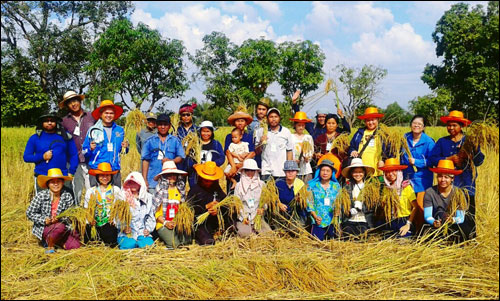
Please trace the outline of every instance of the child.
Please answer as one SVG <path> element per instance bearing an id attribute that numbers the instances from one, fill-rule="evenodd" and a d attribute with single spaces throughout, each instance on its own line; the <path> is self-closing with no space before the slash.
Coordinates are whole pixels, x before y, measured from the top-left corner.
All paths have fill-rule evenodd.
<path id="1" fill-rule="evenodd" d="M 90 224 L 87 224 L 84 238 L 84 242 L 87 243 L 91 238 L 91 230 L 94 225 L 96 227 L 97 237 L 107 245 L 114 247 L 117 245 L 117 239 L 118 231 L 115 225 L 115 221 L 110 221 L 110 212 L 115 200 L 124 200 L 125 198 L 120 188 L 117 186 L 112 185 L 111 181 L 114 174 L 118 173 L 118 170 L 112 171 L 111 165 L 106 162 L 102 162 L 97 167 L 97 169 L 90 169 L 88 174 L 95 176 L 98 184 L 87 191 L 85 196 L 83 208 L 88 208 L 91 200 L 95 200 L 95 206 L 94 217 Z"/>
<path id="2" fill-rule="evenodd" d="M 293 153 L 293 158 L 297 163 L 299 167 L 298 175 L 300 179 L 306 182 L 312 179 L 312 168 L 310 162 L 313 156 L 314 150 L 314 143 L 312 136 L 303 133 L 307 123 L 312 122 L 307 117 L 306 113 L 298 111 L 300 112 L 296 112 L 294 118 L 289 119 L 294 122 L 295 132 L 292 136 L 292 142 L 294 146 Z"/>
<path id="3" fill-rule="evenodd" d="M 228 150 L 229 154 L 227 154 L 228 161 L 229 163 L 224 171 L 226 178 L 231 180 L 232 184 L 231 189 L 235 188 L 237 182 L 230 174 L 231 167 L 232 161 L 238 170 L 241 168 L 245 159 L 246 159 L 249 154 L 249 142 L 242 142 L 243 133 L 240 129 L 234 128 L 231 133 L 232 138 L 232 142 L 229 146 Z"/>
<path id="4" fill-rule="evenodd" d="M 181 245 L 191 244 L 191 238 L 178 232 L 174 228 L 176 225 L 173 220 L 178 211 L 180 203 L 185 201 L 185 194 L 184 189 L 180 189 L 177 185 L 180 176 L 186 176 L 188 173 L 177 169 L 175 163 L 172 161 L 163 162 L 162 171 L 158 174 L 154 178 L 158 183 L 153 201 L 156 212 L 155 214 L 156 222 L 156 229 L 159 237 L 166 245 L 168 249 L 173 249 Z"/>
<path id="5" fill-rule="evenodd" d="M 129 203 L 132 217 L 130 226 L 118 234 L 118 243 L 120 249 L 124 249 L 141 248 L 152 245 L 154 242 L 151 233 L 155 227 L 154 207 L 152 201 L 153 196 L 147 192 L 147 188 L 143 176 L 137 172 L 131 172 L 124 181 L 123 190 L 125 196 L 125 200 Z M 117 228 L 120 229 L 120 227 L 117 223 Z"/>
<path id="6" fill-rule="evenodd" d="M 32 233 L 41 241 L 42 245 L 47 245 L 46 254 L 54 253 L 54 246 L 57 245 L 67 250 L 72 249 L 80 248 L 79 234 L 75 230 L 71 231 L 67 229 L 66 225 L 61 222 L 55 217 L 69 208 L 75 205 L 74 199 L 68 188 L 63 188 L 64 180 L 71 181 L 72 177 L 68 176 L 64 176 L 59 168 L 53 168 L 48 170 L 47 175 L 39 175 L 37 179 L 38 185 L 43 189 L 38 192 L 28 207 L 26 214 L 28 219 L 34 222 Z"/>

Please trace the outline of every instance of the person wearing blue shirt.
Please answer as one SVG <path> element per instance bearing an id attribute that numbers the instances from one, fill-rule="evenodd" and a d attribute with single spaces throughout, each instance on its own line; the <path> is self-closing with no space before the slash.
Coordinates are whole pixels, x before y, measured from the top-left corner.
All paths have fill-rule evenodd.
<path id="1" fill-rule="evenodd" d="M 48 170 L 54 168 L 60 169 L 65 176 L 75 174 L 79 162 L 78 155 L 78 151 L 72 137 L 63 127 L 61 123 L 62 119 L 55 113 L 49 113 L 43 115 L 39 118 L 36 133 L 30 137 L 25 148 L 23 158 L 26 163 L 35 163 L 34 175 L 35 179 L 35 192 L 37 193 L 42 189 L 37 183 L 37 179 L 39 175 L 47 175 Z M 64 184 L 73 193 L 71 181 Z M 69 171 L 66 165 L 69 163 Z"/>
<path id="2" fill-rule="evenodd" d="M 415 115 L 410 122 L 411 126 L 411 132 L 406 133 L 405 137 L 412 156 L 411 160 L 406 152 L 404 154 L 401 158 L 401 163 L 404 165 L 408 165 L 408 168 L 403 171 L 403 177 L 410 180 L 417 198 L 417 209 L 414 221 L 416 232 L 418 233 L 424 221 L 423 216 L 423 199 L 426 189 L 432 186 L 433 182 L 433 173 L 427 169 L 430 165 L 430 156 L 435 143 L 435 141 L 424 132 L 426 124 L 426 120 L 424 116 L 419 115 Z"/>
<path id="3" fill-rule="evenodd" d="M 439 139 L 436 143 L 433 149 L 430 157 L 431 165 L 436 167 L 440 160 L 451 160 L 457 168 L 463 170 L 463 172 L 454 178 L 454 185 L 458 187 L 466 189 L 470 198 L 470 203 L 469 212 L 475 217 L 475 181 L 477 177 L 473 178 L 473 173 L 471 165 L 467 158 L 460 154 L 459 156 L 459 152 L 465 141 L 466 137 L 461 128 L 468 125 L 472 122 L 463 117 L 463 113 L 459 111 L 451 111 L 448 116 L 441 117 L 441 121 L 447 124 L 447 130 L 450 135 Z M 479 147 L 472 156 L 473 163 L 475 167 L 482 165 L 485 157 Z"/>
<path id="4" fill-rule="evenodd" d="M 194 110 L 197 106 L 197 103 L 190 104 L 192 105 L 186 104 L 182 105 L 179 110 L 180 119 L 180 123 L 178 127 L 176 135 L 182 143 L 182 141 L 190 132 L 195 132 L 199 129 L 197 127 L 193 122 L 193 116 Z"/>
<path id="5" fill-rule="evenodd" d="M 147 139 L 143 147 L 141 156 L 142 164 L 142 174 L 145 180 L 149 192 L 154 195 L 157 183 L 154 179 L 155 175 L 159 174 L 162 170 L 163 162 L 172 161 L 178 165 L 181 164 L 185 156 L 184 150 L 179 139 L 172 135 L 168 134 L 171 124 L 169 115 L 161 114 L 157 118 L 157 134 Z"/>
<path id="6" fill-rule="evenodd" d="M 82 153 L 84 153 L 86 160 L 88 160 L 90 169 L 96 169 L 100 163 L 106 162 L 110 164 L 113 171 L 119 171 L 113 175 L 112 184 L 121 188 L 120 157 L 123 148 L 126 154 L 129 150 L 129 144 L 125 137 L 125 130 L 114 122 L 120 117 L 123 112 L 122 108 L 114 104 L 112 100 L 103 100 L 97 108 L 92 112 L 92 116 L 97 120 L 96 124 L 89 129 L 82 147 Z M 90 176 L 91 187 L 97 185 L 97 181 L 95 176 Z"/>
<path id="7" fill-rule="evenodd" d="M 335 176 L 336 170 L 333 163 L 329 160 L 325 159 L 320 163 L 313 179 L 308 182 L 309 189 L 313 195 L 313 200 L 308 203 L 307 211 L 311 214 L 312 227 L 311 234 L 321 240 L 328 238 L 333 238 L 339 234 L 336 233 L 335 224 L 340 225 L 340 213 L 335 202 L 337 195 L 340 191 L 340 186 Z"/>

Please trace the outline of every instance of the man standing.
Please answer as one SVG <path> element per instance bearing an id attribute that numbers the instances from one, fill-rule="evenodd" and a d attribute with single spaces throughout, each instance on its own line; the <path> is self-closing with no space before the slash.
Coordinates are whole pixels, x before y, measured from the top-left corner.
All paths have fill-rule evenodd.
<path id="1" fill-rule="evenodd" d="M 152 136 L 147 139 L 142 150 L 141 156 L 142 164 L 142 174 L 145 180 L 148 191 L 154 195 L 157 182 L 153 179 L 157 174 L 161 173 L 162 169 L 163 163 L 167 161 L 172 161 L 177 164 L 181 163 L 185 157 L 184 151 L 180 141 L 177 137 L 167 134 L 171 127 L 170 118 L 168 115 L 162 113 L 158 116 L 156 121 L 157 125 L 157 135 Z"/>
<path id="2" fill-rule="evenodd" d="M 198 128 L 193 123 L 193 114 L 194 110 L 197 106 L 197 103 L 190 104 L 192 105 L 186 104 L 182 105 L 179 110 L 180 119 L 180 123 L 177 130 L 177 136 L 181 142 L 189 133 L 190 132 L 197 132 Z"/>
<path id="3" fill-rule="evenodd" d="M 255 142 L 255 133 L 260 127 L 261 129 L 261 122 L 266 119 L 267 113 L 270 106 L 270 99 L 266 97 L 264 97 L 259 100 L 255 113 L 257 113 L 252 122 L 248 127 L 248 132 L 250 136 L 254 138 L 254 144 Z M 257 163 L 259 168 L 261 167 L 262 161 L 261 154 L 256 154 L 255 158 L 254 158 Z"/>
<path id="4" fill-rule="evenodd" d="M 156 123 L 157 117 L 154 113 L 150 112 L 149 111 L 146 115 L 146 128 L 141 130 L 136 136 L 136 146 L 138 151 L 141 156 L 142 153 L 142 148 L 148 138 L 156 134 Z M 140 170 L 142 173 L 142 163 L 140 166 Z"/>
<path id="5" fill-rule="evenodd" d="M 78 158 L 79 162 L 73 180 L 73 187 L 75 196 L 75 200 L 78 205 L 80 204 L 83 187 L 85 186 L 86 190 L 90 189 L 90 181 L 88 171 L 88 165 L 84 155 L 82 152 L 82 146 L 89 128 L 95 124 L 95 120 L 90 113 L 86 112 L 82 109 L 81 104 L 85 96 L 84 95 L 80 95 L 73 91 L 69 91 L 64 94 L 63 99 L 59 104 L 60 109 L 67 108 L 70 112 L 62 119 L 62 124 L 66 131 L 72 134 L 74 142 L 78 151 Z"/>
<path id="6" fill-rule="evenodd" d="M 293 145 L 290 129 L 281 126 L 280 121 L 281 120 L 280 111 L 276 108 L 270 108 L 267 113 L 268 131 L 267 135 L 263 135 L 263 129 L 261 128 L 256 131 L 256 153 L 262 153 L 262 177 L 264 181 L 268 180 L 271 175 L 276 179 L 285 177 L 285 172 L 283 171 L 283 167 L 286 160 L 293 160 Z"/>
<path id="7" fill-rule="evenodd" d="M 121 173 L 119 172 L 121 168 L 120 161 L 120 153 L 122 153 L 122 148 L 125 148 L 125 153 L 129 152 L 129 145 L 128 141 L 124 140 L 125 134 L 123 127 L 117 125 L 114 121 L 118 119 L 123 112 L 122 108 L 114 104 L 112 100 L 103 100 L 100 104 L 92 113 L 93 118 L 98 121 L 89 129 L 82 147 L 82 151 L 89 163 L 89 169 L 97 169 L 99 163 L 108 162 L 111 166 L 113 171 L 119 171 L 113 175 L 112 184 L 121 188 Z M 97 185 L 96 177 L 90 174 L 90 185 L 93 186 Z"/>

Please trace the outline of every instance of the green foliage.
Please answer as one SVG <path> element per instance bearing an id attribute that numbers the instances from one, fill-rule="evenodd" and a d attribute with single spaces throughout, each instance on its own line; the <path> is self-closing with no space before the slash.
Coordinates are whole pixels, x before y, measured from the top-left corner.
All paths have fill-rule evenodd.
<path id="1" fill-rule="evenodd" d="M 432 36 L 436 46 L 436 55 L 443 58 L 443 64 L 439 66 L 427 64 L 421 78 L 431 89 L 444 88 L 448 89 L 452 95 L 451 109 L 461 110 L 471 119 L 483 119 L 486 113 L 498 119 L 499 82 L 499 2 L 490 0 L 486 12 L 480 4 L 469 10 L 469 5 L 464 3 L 454 4 L 441 18 L 438 22 Z"/>
<path id="2" fill-rule="evenodd" d="M 324 64 L 325 56 L 319 46 L 308 40 L 299 43 L 289 42 L 285 42 L 279 45 L 278 49 L 279 53 L 281 67 L 278 81 L 281 86 L 282 93 L 285 97 L 290 99 L 296 90 L 301 90 L 301 96 L 304 97 L 312 91 L 318 90 L 318 85 L 322 82 L 324 73 L 322 69 Z"/>
<path id="3" fill-rule="evenodd" d="M 402 108 L 401 107 L 397 102 L 388 105 L 386 109 L 383 112 L 385 115 L 383 119 L 384 124 L 388 126 L 403 125 L 405 125 L 409 123 L 412 117 L 409 113 Z"/>
<path id="4" fill-rule="evenodd" d="M 341 105 L 347 120 L 352 127 L 357 118 L 356 118 L 360 113 L 362 114 L 365 108 L 372 105 L 374 96 L 378 93 L 377 86 L 380 81 L 387 75 L 387 70 L 382 68 L 369 65 L 364 65 L 361 69 L 348 67 L 342 64 L 336 66 L 335 70 L 339 71 L 339 81 L 343 86 L 348 96 L 347 100 L 340 99 Z M 358 109 L 364 109 L 359 113 Z"/>
<path id="5" fill-rule="evenodd" d="M 425 116 L 430 126 L 434 126 L 438 125 L 440 120 L 439 118 L 446 115 L 452 103 L 452 97 L 451 92 L 445 89 L 437 89 L 434 94 L 431 94 L 420 97 L 410 101 L 410 105 L 409 105 L 411 112 L 415 115 L 420 115 Z"/>
<path id="6" fill-rule="evenodd" d="M 150 29 L 147 25 L 140 23 L 135 29 L 128 19 L 116 19 L 94 44 L 94 50 L 90 57 L 89 71 L 98 74 L 98 82 L 91 90 L 90 95 L 100 94 L 104 90 L 117 92 L 121 96 L 122 104 L 130 110 L 134 109 L 125 102 L 125 95 L 130 95 L 133 103 L 138 109 L 145 101 L 150 103 L 148 111 L 152 110 L 155 104 L 162 98 L 173 98 L 181 96 L 188 87 L 182 59 L 185 49 L 180 40 L 164 40 L 158 31 Z"/>

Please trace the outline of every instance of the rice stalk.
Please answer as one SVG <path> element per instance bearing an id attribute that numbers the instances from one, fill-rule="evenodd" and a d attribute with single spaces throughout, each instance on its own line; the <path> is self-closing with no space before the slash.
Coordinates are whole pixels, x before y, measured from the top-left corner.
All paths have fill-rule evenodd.
<path id="1" fill-rule="evenodd" d="M 175 222 L 175 227 L 178 232 L 188 234 L 186 235 L 191 236 L 193 227 L 194 217 L 194 209 L 186 202 L 181 202 L 177 213 L 175 216 L 173 221 Z"/>
<path id="2" fill-rule="evenodd" d="M 330 91 L 335 89 L 335 86 L 333 82 L 333 79 L 329 78 L 326 82 L 324 90 L 325 95 L 326 94 Z"/>
<path id="3" fill-rule="evenodd" d="M 340 189 L 339 193 L 337 195 L 335 202 L 338 206 L 337 206 L 341 212 L 345 215 L 348 215 L 351 208 L 351 197 L 349 193 L 345 187 Z"/>
<path id="4" fill-rule="evenodd" d="M 275 183 L 275 179 L 271 177 L 271 178 L 262 189 L 261 195 L 259 203 L 259 209 L 267 208 L 270 212 L 271 216 L 279 214 L 279 203 L 280 205 L 279 197 L 279 193 Z M 263 215 L 257 215 L 254 219 L 254 229 L 258 232 L 261 228 L 262 221 Z"/>
<path id="5" fill-rule="evenodd" d="M 217 216 L 219 224 L 219 230 L 223 231 L 224 227 L 224 221 L 223 216 L 221 211 L 221 207 L 225 207 L 229 209 L 229 214 L 231 217 L 235 214 L 239 213 L 243 209 L 243 205 L 241 199 L 234 195 L 228 195 L 222 200 L 213 206 L 212 208 L 217 210 Z M 209 216 L 209 212 L 208 211 L 198 216 L 197 216 L 195 225 L 198 226 L 205 222 Z"/>
<path id="6" fill-rule="evenodd" d="M 397 218 L 397 214 L 400 210 L 400 206 L 399 197 L 396 190 L 386 187 L 384 187 L 382 193 L 381 201 L 381 205 L 383 206 L 385 218 L 388 223 L 392 221 L 393 219 Z"/>
<path id="7" fill-rule="evenodd" d="M 96 196 L 95 194 L 91 194 L 90 197 L 86 210 L 86 218 L 87 222 L 91 225 L 91 239 L 96 239 L 97 235 L 97 232 L 95 222 L 95 212 L 97 203 Z M 83 233 L 85 232 L 80 232 Z"/>
<path id="8" fill-rule="evenodd" d="M 180 117 L 178 113 L 173 113 L 171 117 L 172 135 L 176 136 L 178 131 L 180 121 Z"/>
<path id="9" fill-rule="evenodd" d="M 190 157 L 197 163 L 201 162 L 201 153 L 202 147 L 200 139 L 197 133 L 195 132 L 189 132 L 183 139 L 182 141 L 182 145 L 186 145 L 185 154 Z"/>
<path id="10" fill-rule="evenodd" d="M 66 219 L 70 221 L 71 223 L 71 228 L 76 230 L 80 233 L 82 234 L 80 237 L 83 241 L 83 234 L 85 232 L 85 228 L 87 219 L 87 209 L 81 207 L 76 206 L 69 208 L 58 215 L 55 217 L 58 219 Z"/>
<path id="11" fill-rule="evenodd" d="M 349 134 L 345 133 L 341 134 L 335 138 L 329 151 L 331 152 L 335 149 L 337 149 L 339 156 L 344 156 L 347 154 L 350 144 L 349 138 Z"/>
<path id="12" fill-rule="evenodd" d="M 143 126 L 146 122 L 146 117 L 143 112 L 136 108 L 128 113 L 126 118 L 125 127 L 125 131 L 128 132 L 128 130 L 134 129 L 136 132 L 140 132 Z"/>
<path id="13" fill-rule="evenodd" d="M 127 201 L 121 200 L 115 200 L 111 208 L 110 213 L 110 221 L 118 220 L 120 222 L 121 226 L 121 231 L 123 231 L 128 227 L 130 227 L 132 216 L 129 203 Z"/>
<path id="14" fill-rule="evenodd" d="M 379 205 L 380 201 L 380 184 L 379 180 L 375 177 L 369 177 L 365 179 L 364 186 L 359 195 L 358 198 L 360 200 L 364 203 L 369 210 L 376 208 Z"/>
<path id="15" fill-rule="evenodd" d="M 450 202 L 448 206 L 447 211 L 448 215 L 451 217 L 455 216 L 457 210 L 461 210 L 465 211 L 468 209 L 469 199 L 469 194 L 467 190 L 466 189 L 454 186 L 453 189 L 452 194 L 450 198 Z"/>
<path id="16" fill-rule="evenodd" d="M 267 136 L 268 132 L 268 129 L 267 118 L 263 118 L 259 123 L 259 125 L 263 130 L 263 136 Z M 263 145 L 267 144 L 267 140 L 261 142 L 261 145 Z M 253 132 L 256 133 L 256 132 L 257 131 Z"/>
<path id="17" fill-rule="evenodd" d="M 301 151 L 299 156 L 299 160 L 302 160 L 303 157 L 311 157 L 314 151 L 314 147 L 308 140 L 304 140 L 302 144 Z"/>
<path id="18" fill-rule="evenodd" d="M 406 139 L 403 133 L 393 128 L 390 128 L 383 124 L 380 124 L 377 130 L 376 136 L 380 137 L 377 142 L 381 142 L 381 144 L 376 146 L 381 150 L 382 144 L 384 144 L 388 152 L 390 157 L 394 157 L 400 161 L 400 157 L 403 151 L 407 153 L 409 159 L 411 159 L 412 155 L 410 150 Z M 376 151 L 379 156 L 379 160 L 381 159 L 382 151 Z M 413 168 L 416 173 L 417 169 L 413 164 Z"/>

